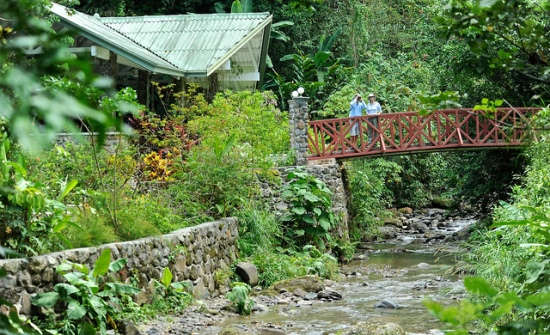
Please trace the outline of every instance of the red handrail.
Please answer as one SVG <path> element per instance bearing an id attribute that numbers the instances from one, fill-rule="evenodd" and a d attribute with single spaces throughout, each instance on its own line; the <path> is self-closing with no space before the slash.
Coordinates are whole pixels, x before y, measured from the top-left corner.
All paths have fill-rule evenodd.
<path id="1" fill-rule="evenodd" d="M 531 134 L 527 131 L 531 114 L 535 114 L 540 108 L 499 108 L 494 112 L 488 112 L 469 109 L 449 109 L 435 111 L 428 115 L 422 116 L 415 112 L 394 113 L 347 118 L 310 121 L 308 125 L 309 160 L 332 158 L 340 158 L 373 155 L 391 154 L 405 152 L 439 150 L 457 148 L 498 147 L 521 146 L 527 143 Z M 358 134 L 355 138 L 350 135 L 353 126 L 358 130 Z"/>

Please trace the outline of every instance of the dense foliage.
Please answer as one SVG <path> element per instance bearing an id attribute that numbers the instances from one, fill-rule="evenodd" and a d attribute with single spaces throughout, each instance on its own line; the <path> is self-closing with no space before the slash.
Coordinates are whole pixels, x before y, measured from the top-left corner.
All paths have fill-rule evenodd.
<path id="1" fill-rule="evenodd" d="M 284 197 L 291 203 L 290 211 L 281 222 L 260 202 L 258 182 L 281 183 L 272 168 L 288 150 L 289 136 L 285 101 L 298 86 L 304 86 L 314 109 L 313 118 L 346 116 L 353 94 L 375 92 L 385 113 L 424 109 L 433 97 L 448 97 L 465 106 L 473 106 L 485 98 L 515 105 L 544 104 L 550 97 L 549 44 L 550 4 L 549 0 L 455 0 L 444 3 L 434 0 L 240 0 L 175 0 L 152 3 L 134 0 L 65 0 L 60 2 L 91 14 L 108 16 L 224 12 L 270 11 L 274 16 L 268 73 L 262 87 L 273 92 L 220 92 L 210 103 L 194 84 L 177 93 L 174 84 L 153 83 L 157 100 L 162 99 L 163 110 L 153 113 L 137 102 L 136 92 L 130 88 L 114 90 L 110 80 L 93 74 L 91 65 L 67 51 L 73 39 L 63 31 L 56 33 L 47 17 L 48 0 L 0 1 L 0 247 L 7 246 L 27 256 L 73 247 L 82 247 L 170 232 L 182 227 L 233 214 L 240 218 L 240 256 L 257 264 L 262 287 L 289 277 L 311 274 L 333 279 L 337 271 L 337 260 L 327 252 L 349 254 L 353 244 L 332 240 L 329 232 L 338 220 L 330 211 L 330 195 L 324 183 L 300 171 L 292 174 Z M 548 332 L 548 272 L 549 154 L 547 134 L 524 155 L 509 151 L 431 154 L 345 162 L 350 190 L 351 237 L 358 240 L 374 233 L 393 207 L 458 206 L 468 203 L 487 210 L 501 199 L 494 211 L 491 224 L 474 233 L 470 261 L 477 277 L 465 280 L 467 289 L 478 298 L 447 310 L 432 303 L 432 310 L 461 334 L 481 328 L 504 334 Z M 106 255 L 97 273 L 78 265 L 62 266 L 58 272 L 69 281 L 37 299 L 36 304 L 55 308 L 44 325 L 67 333 L 104 331 L 119 318 L 141 319 L 145 316 L 184 309 L 191 299 L 182 283 L 175 283 L 168 268 L 155 284 L 153 304 L 139 307 L 132 299 L 133 289 L 103 280 Z M 34 333 L 27 320 L 14 313 L 0 316 L 0 325 L 12 332 Z M 95 131 L 99 136 L 58 145 L 51 144 L 58 131 Z M 251 312 L 247 286 L 236 285 L 228 296 L 243 314 Z M 132 136 L 119 136 L 103 150 L 104 133 L 109 130 L 126 130 L 124 119 L 136 130 Z M 538 118 L 538 128 L 548 128 L 547 110 Z M 525 156 L 528 162 L 521 186 L 513 186 L 524 167 Z M 114 312 L 111 302 L 121 308 Z"/>
<path id="2" fill-rule="evenodd" d="M 325 249 L 325 242 L 331 240 L 330 233 L 331 229 L 335 227 L 336 221 L 331 207 L 332 203 L 331 197 L 332 193 L 324 183 L 316 178 L 302 171 L 293 171 L 288 174 L 287 179 L 290 181 L 283 191 L 282 196 L 290 204 L 290 210 L 281 220 L 286 223 L 284 229 L 290 243 L 298 245 L 303 245 L 309 242 L 313 242 L 323 250 Z"/>
<path id="3" fill-rule="evenodd" d="M 133 295 L 139 292 L 135 287 L 117 282 L 111 282 L 107 274 L 114 274 L 125 268 L 126 260 L 121 258 L 111 263 L 111 249 L 104 249 L 91 270 L 85 265 L 70 263 L 60 264 L 55 271 L 65 279 L 67 283 L 59 283 L 54 286 L 53 291 L 39 294 L 33 299 L 33 304 L 47 309 L 53 328 L 49 331 L 65 334 L 96 334 L 96 330 L 101 334 L 106 334 L 108 323 L 112 324 L 116 306 L 120 304 L 120 295 Z M 56 311 L 61 309 L 62 313 L 57 315 Z"/>
<path id="4" fill-rule="evenodd" d="M 476 274 L 482 278 L 467 278 L 466 287 L 479 299 L 472 302 L 464 301 L 457 307 L 443 308 L 437 304 L 429 303 L 430 307 L 440 318 L 453 326 L 456 334 L 467 334 L 469 330 L 484 328 L 500 334 L 542 334 L 549 331 L 550 317 L 550 270 L 548 265 L 550 254 L 550 232 L 548 228 L 550 221 L 550 149 L 548 133 L 541 133 L 538 143 L 532 145 L 528 151 L 529 162 L 521 184 L 514 187 L 512 191 L 512 199 L 508 202 L 502 202 L 495 208 L 493 216 L 493 225 L 478 233 L 471 239 L 472 247 L 469 259 Z M 548 123 L 549 112 L 547 108 L 537 116 L 537 123 L 542 126 Z"/>

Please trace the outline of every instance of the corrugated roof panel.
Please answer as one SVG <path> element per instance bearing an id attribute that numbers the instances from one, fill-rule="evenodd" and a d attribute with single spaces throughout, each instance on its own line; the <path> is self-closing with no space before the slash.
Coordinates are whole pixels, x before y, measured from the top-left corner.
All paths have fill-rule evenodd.
<path id="1" fill-rule="evenodd" d="M 244 13 L 240 14 L 199 14 L 160 16 L 128 17 L 121 18 L 115 17 L 100 18 L 101 22 L 139 43 L 156 54 L 160 55 L 183 71 L 196 73 L 208 71 L 216 62 L 224 57 L 236 45 L 261 25 L 265 26 L 270 20 L 270 15 L 266 13 Z"/>
<path id="2" fill-rule="evenodd" d="M 145 49 L 138 44 L 103 24 L 98 18 L 81 13 L 76 11 L 70 10 L 63 6 L 53 3 L 50 10 L 61 18 L 64 22 L 81 31 L 88 38 L 92 40 L 96 43 L 109 49 L 113 48 L 117 50 L 124 56 L 138 64 L 152 71 L 160 69 L 164 69 L 169 72 L 179 72 L 177 68 L 166 60 L 150 51 Z"/>
<path id="3" fill-rule="evenodd" d="M 99 44 L 116 52 L 120 52 L 126 57 L 152 71 L 176 75 L 191 74 L 208 74 L 214 71 L 248 42 L 253 40 L 248 52 L 258 53 L 251 56 L 238 56 L 242 61 L 260 58 L 263 29 L 271 22 L 272 18 L 269 13 L 213 14 L 199 14 L 129 17 L 94 17 L 75 11 L 54 3 L 51 11 L 61 17 L 63 21 L 82 31 L 84 35 Z"/>

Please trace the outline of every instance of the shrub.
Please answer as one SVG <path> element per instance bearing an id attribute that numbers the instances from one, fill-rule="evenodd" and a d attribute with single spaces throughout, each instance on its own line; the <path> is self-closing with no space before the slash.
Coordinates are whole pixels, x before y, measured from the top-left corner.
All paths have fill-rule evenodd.
<path id="1" fill-rule="evenodd" d="M 273 214 L 263 209 L 259 209 L 259 204 L 253 203 L 239 211 L 237 215 L 239 219 L 239 237 L 238 244 L 241 255 L 245 256 L 250 256 L 259 249 L 266 250 L 271 250 L 280 243 L 282 235 L 279 223 Z"/>
<path id="2" fill-rule="evenodd" d="M 12 145 L 6 134 L 2 132 L 0 127 L 0 237 L 2 241 L 17 252 L 34 255 L 62 247 L 66 242 L 62 232 L 69 224 L 74 224 L 69 208 L 65 203 L 65 199 L 78 183 L 76 180 L 57 180 L 54 192 L 40 183 L 31 181 L 25 166 L 25 159 Z"/>
<path id="3" fill-rule="evenodd" d="M 478 277 L 465 279 L 465 285 L 471 294 L 471 298 L 457 306 L 446 308 L 430 301 L 427 306 L 442 320 L 447 322 L 457 334 L 465 334 L 469 331 L 483 329 L 496 334 L 546 334 L 549 330 L 550 273 L 549 269 L 550 243 L 550 147 L 547 134 L 542 133 L 538 142 L 531 145 L 527 152 L 529 164 L 523 177 L 522 185 L 514 187 L 511 202 L 501 202 L 494 210 L 493 219 L 494 225 L 489 229 L 473 235 L 468 260 L 472 263 Z M 543 111 L 537 118 L 537 122 L 548 122 L 548 111 Z"/>
<path id="4" fill-rule="evenodd" d="M 330 230 L 336 225 L 336 221 L 332 212 L 332 193 L 323 182 L 301 170 L 296 170 L 286 175 L 289 182 L 282 193 L 283 198 L 290 204 L 289 212 L 283 216 L 282 220 L 285 224 L 284 228 L 286 237 L 291 244 L 303 245 L 313 242 L 324 251 L 325 247 L 325 241 L 331 241 Z"/>
<path id="5" fill-rule="evenodd" d="M 232 284 L 232 290 L 227 293 L 227 298 L 232 302 L 236 309 L 239 314 L 246 315 L 250 315 L 255 302 L 248 296 L 251 291 L 250 286 L 245 283 L 240 282 L 236 282 Z"/>
<path id="6" fill-rule="evenodd" d="M 82 209 L 75 215 L 75 221 L 78 222 L 78 225 L 69 226 L 65 232 L 65 236 L 71 248 L 91 247 L 107 243 L 118 241 L 119 237 L 114 230 L 113 226 L 109 224 L 104 217 L 92 213 L 91 208 L 87 207 Z"/>
<path id="7" fill-rule="evenodd" d="M 324 278 L 333 279 L 338 272 L 338 264 L 336 259 L 332 256 L 326 253 L 322 253 L 312 245 L 304 247 L 302 251 L 297 251 L 290 249 L 283 249 L 279 247 L 272 250 L 257 250 L 251 257 L 251 261 L 258 267 L 259 275 L 259 283 L 264 287 L 268 287 L 276 282 L 284 279 L 297 277 L 311 274 L 320 276 Z"/>
<path id="8" fill-rule="evenodd" d="M 253 93 L 245 91 L 237 92 L 226 91 L 217 95 L 210 106 L 207 113 L 189 122 L 188 127 L 190 132 L 202 138 L 201 142 L 206 146 L 215 145 L 231 138 L 237 147 L 249 147 L 250 158 L 257 162 L 265 161 L 269 155 L 286 152 L 289 147 L 289 140 L 288 119 L 286 114 L 275 108 L 273 97 L 270 93 Z"/>
<path id="9" fill-rule="evenodd" d="M 374 159 L 358 160 L 346 164 L 346 169 L 348 176 L 348 183 L 350 190 L 350 216 L 351 220 L 350 225 L 351 234 L 359 239 L 362 237 L 376 234 L 378 226 L 380 222 L 378 219 L 386 208 L 390 207 L 394 200 L 394 195 L 387 185 L 400 182 L 402 167 L 396 163 L 382 158 Z"/>
<path id="10" fill-rule="evenodd" d="M 111 263 L 111 249 L 104 249 L 96 262 L 91 272 L 86 265 L 70 263 L 61 264 L 55 270 L 68 282 L 55 284 L 53 291 L 39 294 L 33 299 L 33 304 L 37 306 L 47 308 L 52 316 L 52 322 L 53 332 L 60 331 L 65 334 L 88 334 L 95 333 L 106 334 L 107 328 L 115 313 L 115 307 L 119 302 L 119 297 L 124 294 L 136 294 L 140 290 L 128 285 L 109 281 L 107 274 L 113 274 L 123 269 L 126 263 L 126 259 L 120 259 Z"/>
<path id="11" fill-rule="evenodd" d="M 231 215 L 235 210 L 239 208 L 255 195 L 258 191 L 252 171 L 252 154 L 247 147 L 238 147 L 233 138 L 222 140 L 210 141 L 208 146 L 203 144 L 192 149 L 188 159 L 183 167 L 183 171 L 176 176 L 178 183 L 173 184 L 167 189 L 172 205 L 180 216 L 187 218 L 191 223 L 199 223 L 204 220 Z"/>
<path id="12" fill-rule="evenodd" d="M 189 288 L 182 282 L 175 282 L 173 279 L 173 275 L 169 268 L 164 268 L 159 280 L 155 280 L 155 290 L 151 306 L 155 310 L 162 313 L 175 312 L 181 312 L 192 302 L 192 295 L 188 292 Z"/>

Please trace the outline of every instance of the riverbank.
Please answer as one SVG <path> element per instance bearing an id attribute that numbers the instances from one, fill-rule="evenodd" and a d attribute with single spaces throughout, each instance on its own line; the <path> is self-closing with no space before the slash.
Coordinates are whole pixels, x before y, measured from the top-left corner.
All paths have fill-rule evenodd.
<path id="1" fill-rule="evenodd" d="M 338 281 L 322 280 L 312 276 L 278 283 L 269 289 L 254 288 L 253 296 L 255 307 L 252 315 L 248 317 L 239 316 L 233 311 L 224 296 L 197 302 L 180 316 L 165 317 L 149 324 L 138 327 L 142 334 L 160 335 L 167 334 L 384 334 L 384 327 L 390 327 L 392 334 L 417 334 L 441 334 L 442 324 L 425 309 L 423 300 L 430 299 L 446 304 L 465 297 L 460 275 L 454 274 L 454 264 L 462 251 L 458 240 L 465 237 L 466 233 L 477 220 L 474 215 L 431 208 L 401 214 L 398 220 L 387 222 L 382 231 L 385 237 L 378 241 L 360 243 L 352 261 L 340 267 L 341 276 Z"/>

